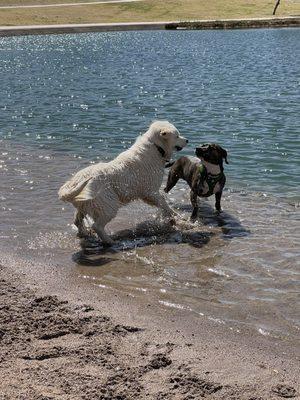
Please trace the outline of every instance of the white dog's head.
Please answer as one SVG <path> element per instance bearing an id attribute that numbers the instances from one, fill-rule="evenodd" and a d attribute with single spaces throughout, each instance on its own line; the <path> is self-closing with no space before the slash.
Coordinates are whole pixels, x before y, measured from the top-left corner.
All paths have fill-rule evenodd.
<path id="1" fill-rule="evenodd" d="M 150 141 L 160 148 L 164 151 L 164 157 L 167 161 L 170 159 L 174 150 L 180 151 L 184 147 L 187 145 L 188 141 L 187 139 L 180 135 L 176 127 L 167 121 L 154 121 L 150 126 L 146 134 L 149 137 Z"/>

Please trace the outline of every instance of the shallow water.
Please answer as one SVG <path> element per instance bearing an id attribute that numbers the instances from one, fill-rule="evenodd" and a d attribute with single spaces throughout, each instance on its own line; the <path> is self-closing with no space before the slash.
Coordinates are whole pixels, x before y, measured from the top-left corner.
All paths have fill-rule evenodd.
<path id="1" fill-rule="evenodd" d="M 299 56 L 300 29 L 279 30 L 168 32 L 139 32 L 9 38 L 0 38 L 1 83 L 0 92 L 0 160 L 1 248 L 13 248 L 21 255 L 60 264 L 63 268 L 70 269 L 82 279 L 107 290 L 114 288 L 137 298 L 145 298 L 164 307 L 176 307 L 240 331 L 246 326 L 263 334 L 293 340 L 299 335 L 299 114 L 299 65 L 295 61 Z M 120 241 L 112 250 L 104 251 L 92 243 L 82 243 L 84 251 L 80 248 L 72 223 L 72 207 L 57 200 L 57 189 L 72 173 L 91 162 L 110 159 L 130 145 L 139 133 L 144 131 L 152 119 L 170 119 L 191 142 L 183 154 L 193 154 L 193 148 L 200 143 L 214 141 L 228 149 L 230 165 L 226 166 L 227 186 L 223 200 L 223 212 L 221 216 L 214 215 L 212 199 L 202 201 L 199 220 L 194 226 L 169 229 L 156 220 L 156 210 L 139 203 L 124 208 L 108 228 Z M 168 196 L 170 202 L 187 219 L 191 210 L 185 185 L 181 182 Z"/>

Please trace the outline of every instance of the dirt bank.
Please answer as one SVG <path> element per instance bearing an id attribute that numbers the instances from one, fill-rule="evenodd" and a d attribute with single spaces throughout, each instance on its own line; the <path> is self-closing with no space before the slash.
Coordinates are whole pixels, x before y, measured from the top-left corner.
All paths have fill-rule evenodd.
<path id="1" fill-rule="evenodd" d="M 16 26 L 0 26 L 0 36 L 16 36 L 31 35 L 58 34 L 98 32 L 123 31 L 156 30 L 179 30 L 186 29 L 191 30 L 218 29 L 234 29 L 267 28 L 300 28 L 300 17 L 284 17 L 282 18 L 263 18 L 211 20 L 179 21 L 171 22 L 134 22 L 124 23 L 120 22 L 114 23 L 97 23 L 75 24 L 38 25 Z"/>

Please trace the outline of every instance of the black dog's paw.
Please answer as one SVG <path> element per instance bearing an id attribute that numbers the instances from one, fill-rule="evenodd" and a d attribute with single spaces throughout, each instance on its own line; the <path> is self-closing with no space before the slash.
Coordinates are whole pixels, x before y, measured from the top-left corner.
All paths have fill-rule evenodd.
<path id="1" fill-rule="evenodd" d="M 197 215 L 191 215 L 190 217 L 190 221 L 191 223 L 195 223 L 197 220 Z"/>
<path id="2" fill-rule="evenodd" d="M 190 221 L 193 223 L 196 222 L 198 215 L 198 208 L 195 208 L 195 210 L 194 208 L 190 217 Z"/>
<path id="3" fill-rule="evenodd" d="M 221 209 L 216 209 L 215 211 L 215 215 L 219 215 L 224 211 Z"/>

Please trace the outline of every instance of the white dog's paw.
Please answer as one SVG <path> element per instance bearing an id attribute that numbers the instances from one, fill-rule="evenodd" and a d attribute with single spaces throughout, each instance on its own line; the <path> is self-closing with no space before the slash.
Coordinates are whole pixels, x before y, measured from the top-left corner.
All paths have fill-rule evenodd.
<path id="1" fill-rule="evenodd" d="M 169 224 L 173 226 L 176 225 L 176 221 L 179 217 L 179 215 L 175 212 L 170 215 L 166 216 L 162 216 L 161 219 L 163 222 Z"/>
<path id="2" fill-rule="evenodd" d="M 85 229 L 79 230 L 77 232 L 77 237 L 81 239 L 85 239 L 88 238 L 86 239 L 93 237 L 94 233 L 92 229 L 86 228 Z"/>
<path id="3" fill-rule="evenodd" d="M 190 221 L 183 219 L 180 215 L 180 217 L 175 219 L 176 226 L 180 229 L 185 230 L 187 230 L 194 229 L 195 225 L 195 224 Z"/>

